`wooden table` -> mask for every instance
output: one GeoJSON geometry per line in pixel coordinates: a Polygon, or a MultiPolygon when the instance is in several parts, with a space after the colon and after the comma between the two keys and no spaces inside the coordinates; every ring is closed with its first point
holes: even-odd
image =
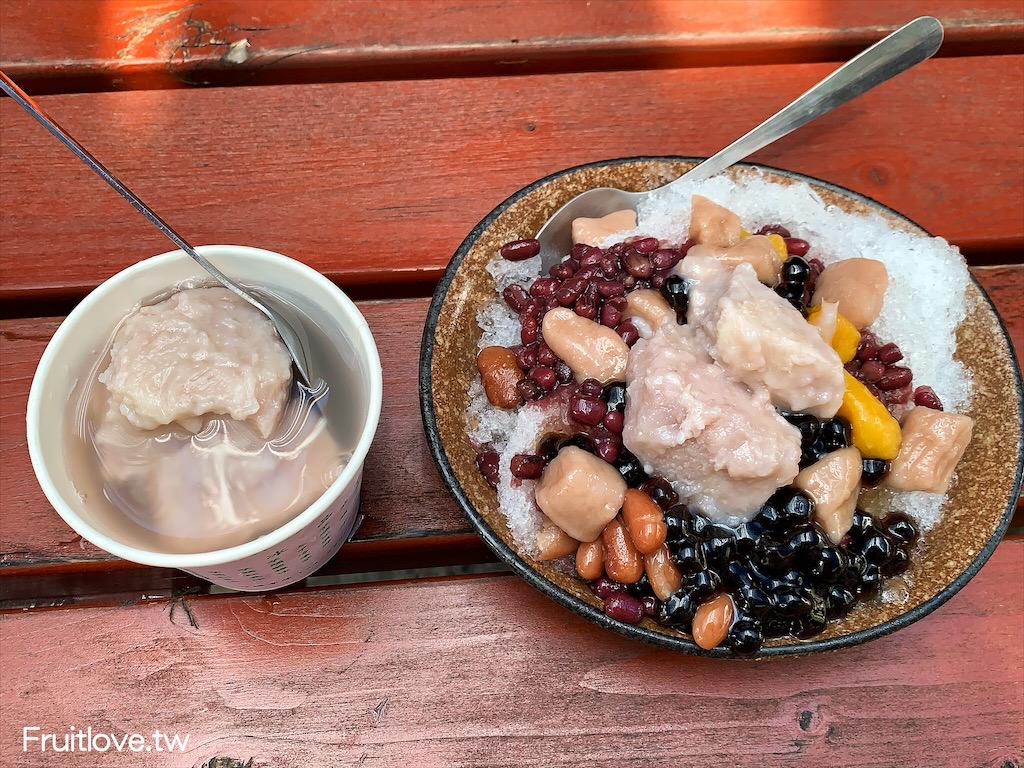
{"type": "Polygon", "coordinates": [[[671,765],[1019,766],[1024,759],[1024,541],[1009,536],[976,578],[945,606],[904,631],[855,649],[754,664],[705,660],[655,650],[592,626],[501,571],[442,487],[424,442],[416,396],[417,345],[433,285],[462,238],[498,202],[533,179],[578,163],[633,154],[709,154],[793,98],[855,52],[912,17],[931,12],[947,25],[947,41],[936,58],[755,155],[757,161],[821,177],[881,200],[960,247],[1010,330],[1019,357],[1024,350],[1024,8],[1019,0],[685,2],[681,0],[390,0],[322,2],[4,0],[0,5],[0,67],[38,95],[46,108],[194,242],[244,243],[276,250],[315,266],[359,300],[380,347],[385,379],[384,415],[366,466],[362,504],[366,517],[352,540],[315,580],[266,596],[210,595],[193,577],[120,561],[78,539],[45,501],[29,466],[24,429],[26,394],[39,355],[64,314],[96,284],[139,258],[169,249],[159,235],[7,99],[0,101],[0,532],[1,765],[204,766],[671,765]],[[187,751],[121,755],[22,751],[25,727],[62,737],[73,727],[108,734],[189,734],[187,751]],[[477,574],[435,576],[441,565],[477,574]]]}

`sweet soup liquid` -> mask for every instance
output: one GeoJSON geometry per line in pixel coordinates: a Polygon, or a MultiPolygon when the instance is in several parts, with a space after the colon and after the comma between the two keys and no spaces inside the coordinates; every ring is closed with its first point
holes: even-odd
{"type": "MultiPolygon", "coordinates": [[[[276,529],[315,501],[345,469],[363,425],[365,406],[354,394],[362,391],[355,353],[346,343],[340,347],[314,327],[306,340],[315,375],[324,380],[311,390],[294,382],[284,413],[271,433],[265,439],[253,423],[216,415],[203,416],[200,424],[189,424],[191,431],[175,423],[149,430],[134,427],[118,410],[98,375],[109,365],[112,336],[76,387],[69,404],[73,433],[66,449],[75,484],[96,514],[96,524],[117,540],[148,549],[174,553],[203,552],[244,543],[276,529]]],[[[291,294],[284,309],[315,316],[317,310],[291,294]]],[[[146,304],[155,304],[170,294],[162,294],[146,304]]]]}

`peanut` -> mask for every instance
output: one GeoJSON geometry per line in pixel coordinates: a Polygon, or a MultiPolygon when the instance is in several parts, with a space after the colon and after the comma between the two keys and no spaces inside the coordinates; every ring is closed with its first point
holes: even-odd
{"type": "Polygon", "coordinates": [[[577,218],[572,221],[572,240],[574,244],[584,243],[588,245],[597,246],[611,235],[637,228],[637,213],[629,208],[611,213],[599,218],[577,218]]]}
{"type": "Polygon", "coordinates": [[[577,572],[582,579],[589,581],[596,580],[605,574],[603,547],[601,539],[597,539],[593,542],[586,542],[579,545],[576,555],[576,566],[577,572]]]}
{"type": "Polygon", "coordinates": [[[560,307],[547,312],[543,318],[542,333],[545,343],[564,361],[570,366],[578,383],[592,377],[605,385],[614,381],[624,381],[629,348],[615,330],[578,315],[570,309],[560,307]]]}
{"type": "Polygon", "coordinates": [[[652,289],[638,289],[629,293],[627,297],[627,306],[623,318],[638,319],[645,323],[652,332],[666,322],[675,322],[675,313],[660,292],[652,289]]]}
{"type": "Polygon", "coordinates": [[[602,540],[606,572],[609,578],[620,583],[629,584],[636,583],[644,573],[644,565],[641,557],[630,538],[621,517],[617,516],[605,526],[602,536],[602,540]]]}
{"type": "Polygon", "coordinates": [[[812,305],[817,305],[824,301],[838,302],[840,314],[859,330],[871,324],[879,315],[888,285],[888,274],[884,264],[876,260],[861,258],[851,258],[828,265],[816,281],[812,305]]]}
{"type": "Polygon", "coordinates": [[[622,517],[633,543],[639,552],[645,555],[653,554],[663,545],[667,532],[667,528],[661,509],[648,494],[636,489],[628,489],[625,494],[622,509],[622,517]]]}
{"type": "Polygon", "coordinates": [[[653,591],[659,600],[666,600],[681,587],[682,577],[680,572],[672,560],[667,545],[663,544],[659,549],[645,557],[644,562],[645,571],[653,591]]]}
{"type": "Polygon", "coordinates": [[[691,631],[695,641],[701,648],[708,650],[715,648],[725,639],[732,624],[734,613],[733,603],[728,594],[720,593],[703,604],[698,608],[692,621],[691,631]]]}
{"type": "Polygon", "coordinates": [[[536,541],[538,552],[536,560],[543,561],[556,559],[567,555],[575,551],[579,547],[579,542],[572,538],[550,520],[545,518],[538,533],[536,541]]]}
{"type": "Polygon", "coordinates": [[[516,386],[524,377],[523,371],[519,368],[513,353],[506,348],[499,346],[490,346],[482,349],[477,356],[477,365],[488,401],[496,407],[510,409],[519,405],[523,401],[516,386]]]}

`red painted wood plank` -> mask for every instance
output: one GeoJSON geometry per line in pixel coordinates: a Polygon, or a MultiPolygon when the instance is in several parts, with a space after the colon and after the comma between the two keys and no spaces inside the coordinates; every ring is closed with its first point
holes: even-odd
{"type": "MultiPolygon", "coordinates": [[[[45,106],[172,224],[197,243],[230,242],[263,246],[302,259],[347,287],[435,280],[462,239],[491,208],[524,185],[561,168],[598,159],[641,154],[709,154],[741,134],[829,71],[827,64],[474,79],[71,95],[43,98],[45,106]]],[[[1024,56],[933,60],[756,154],[756,160],[821,177],[875,197],[971,252],[1002,252],[1006,261],[1017,261],[1024,246],[1024,154],[1024,56]]],[[[0,207],[0,299],[77,297],[137,258],[168,250],[164,238],[7,99],[1,99],[0,116],[4,205],[0,207]]]]}
{"type": "MultiPolygon", "coordinates": [[[[6,659],[0,691],[6,726],[0,734],[0,762],[25,766],[53,765],[53,756],[21,751],[24,726],[64,734],[72,726],[117,734],[167,732],[190,736],[186,754],[148,753],[146,766],[200,765],[216,756],[252,761],[253,768],[305,768],[316,765],[437,766],[447,765],[604,766],[675,764],[691,766],[807,764],[860,767],[884,765],[1014,765],[1024,754],[1024,542],[1004,542],[976,578],[946,605],[912,626],[866,645],[829,654],[752,663],[694,658],[653,649],[593,626],[544,598],[514,576],[393,584],[264,597],[188,599],[187,606],[158,603],[117,608],[52,611],[0,616],[0,635],[6,659]]],[[[62,755],[62,766],[97,766],[97,754],[62,755]]]]}
{"type": "Polygon", "coordinates": [[[711,66],[844,59],[915,16],[937,15],[948,29],[943,54],[1022,52],[1024,13],[1016,0],[965,3],[952,0],[897,0],[867,3],[788,0],[715,3],[649,0],[630,3],[627,10],[619,0],[520,0],[512,4],[494,0],[449,0],[321,2],[216,0],[199,3],[176,0],[93,2],[86,0],[7,0],[0,9],[0,66],[38,91],[182,86],[215,82],[225,84],[310,81],[601,69],[711,66]]]}
{"type": "MultiPolygon", "coordinates": [[[[360,305],[378,342],[384,371],[385,403],[380,426],[365,467],[362,507],[366,517],[351,542],[325,569],[325,573],[353,572],[483,561],[492,559],[441,485],[423,437],[416,390],[416,357],[427,304],[426,299],[385,302],[365,302],[360,305]]],[[[78,538],[50,507],[33,476],[24,436],[24,414],[30,380],[38,360],[59,318],[0,321],[0,457],[0,579],[4,600],[95,598],[97,592],[157,592],[194,583],[171,571],[159,571],[119,561],[78,538]]],[[[1019,299],[1024,292],[1024,267],[974,268],[974,272],[994,302],[1009,331],[1019,358],[1024,359],[1024,310],[1019,299]]]]}

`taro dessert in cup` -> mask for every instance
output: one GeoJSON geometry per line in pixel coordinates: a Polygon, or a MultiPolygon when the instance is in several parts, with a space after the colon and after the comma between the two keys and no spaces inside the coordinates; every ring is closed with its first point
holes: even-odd
{"type": "Polygon", "coordinates": [[[28,418],[29,453],[43,490],[65,520],[86,539],[113,554],[142,563],[180,568],[225,587],[246,590],[272,589],[303,579],[332,557],[351,532],[356,521],[362,465],[378,421],[381,404],[381,372],[375,345],[364,319],[346,296],[318,272],[276,253],[236,246],[207,246],[202,253],[250,288],[271,292],[300,323],[317,380],[311,388],[293,380],[290,357],[271,323],[261,312],[225,288],[212,286],[199,266],[179,250],[146,260],[107,280],[67,317],[44,352],[30,392],[28,418]]]}

